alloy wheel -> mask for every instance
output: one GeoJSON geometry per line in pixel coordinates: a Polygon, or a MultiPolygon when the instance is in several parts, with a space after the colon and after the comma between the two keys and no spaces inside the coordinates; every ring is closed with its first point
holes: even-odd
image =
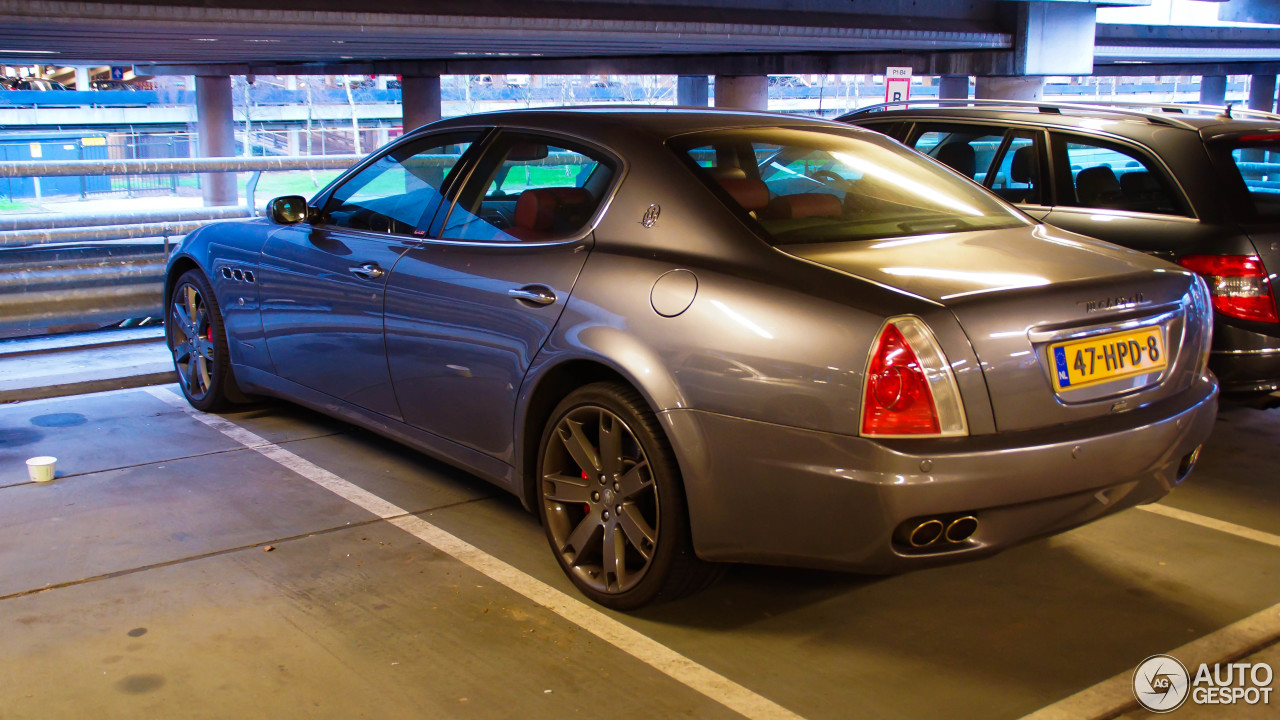
{"type": "Polygon", "coordinates": [[[641,581],[653,562],[660,524],[660,505],[649,460],[632,430],[616,415],[603,407],[588,405],[571,409],[557,423],[543,457],[541,472],[541,495],[552,544],[567,569],[589,587],[602,594],[624,593],[641,581]]]}
{"type": "Polygon", "coordinates": [[[183,282],[173,294],[169,322],[174,334],[172,350],[176,369],[182,384],[188,395],[194,399],[201,399],[209,392],[213,382],[212,373],[215,352],[210,311],[200,289],[190,282],[183,282]]]}

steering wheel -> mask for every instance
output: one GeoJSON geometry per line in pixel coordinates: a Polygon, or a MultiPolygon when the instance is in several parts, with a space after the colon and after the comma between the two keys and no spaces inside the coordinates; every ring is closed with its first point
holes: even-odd
{"type": "Polygon", "coordinates": [[[833,171],[818,169],[809,174],[810,178],[825,184],[836,184],[843,185],[847,180],[833,171]]]}

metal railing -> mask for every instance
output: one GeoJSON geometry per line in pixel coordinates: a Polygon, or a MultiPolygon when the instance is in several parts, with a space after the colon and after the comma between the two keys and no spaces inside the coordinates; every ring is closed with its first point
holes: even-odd
{"type": "Polygon", "coordinates": [[[346,169],[361,158],[353,155],[327,156],[116,160],[0,161],[0,178],[249,172],[244,205],[167,211],[72,214],[47,213],[0,215],[0,330],[36,332],[49,327],[90,325],[138,317],[162,315],[163,273],[170,241],[213,221],[254,217],[256,186],[263,171],[346,169]],[[154,237],[161,242],[123,243],[117,241],[154,237]]]}

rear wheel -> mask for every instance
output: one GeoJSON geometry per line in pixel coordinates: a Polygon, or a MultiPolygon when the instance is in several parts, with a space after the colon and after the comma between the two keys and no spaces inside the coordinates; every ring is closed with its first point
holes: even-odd
{"type": "Polygon", "coordinates": [[[597,383],[575,390],[555,408],[542,436],[538,467],[539,509],[549,543],[564,571],[579,589],[597,603],[619,610],[631,610],[656,601],[671,600],[703,588],[718,576],[718,567],[699,560],[692,551],[683,487],[674,457],[651,409],[631,387],[617,383],[597,383]]]}
{"type": "Polygon", "coordinates": [[[229,363],[226,334],[218,305],[208,281],[198,270],[189,270],[179,278],[169,299],[169,307],[166,320],[166,332],[180,386],[186,398],[193,407],[205,412],[216,412],[228,408],[240,395],[229,363]]]}

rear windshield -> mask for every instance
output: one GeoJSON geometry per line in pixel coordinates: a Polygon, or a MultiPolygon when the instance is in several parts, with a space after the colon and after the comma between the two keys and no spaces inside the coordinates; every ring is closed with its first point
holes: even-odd
{"type": "Polygon", "coordinates": [[[796,244],[890,238],[923,234],[1015,227],[1030,223],[1025,217],[984,190],[927,159],[877,135],[852,131],[848,134],[788,128],[753,128],[704,133],[678,138],[671,143],[730,206],[750,216],[775,244],[796,244]]]}
{"type": "Polygon", "coordinates": [[[1261,138],[1253,139],[1246,136],[1229,147],[1229,155],[1244,182],[1256,213],[1258,217],[1268,219],[1280,219],[1280,139],[1261,138]]]}

